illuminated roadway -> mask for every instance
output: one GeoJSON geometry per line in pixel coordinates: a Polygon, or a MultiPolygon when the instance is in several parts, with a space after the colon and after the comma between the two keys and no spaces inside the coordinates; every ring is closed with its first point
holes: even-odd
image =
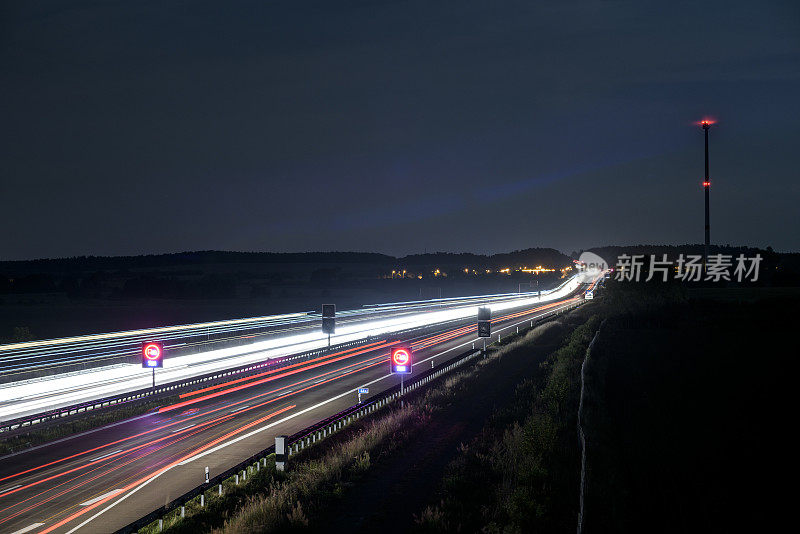
{"type": "MultiPolygon", "coordinates": [[[[4,382],[18,381],[33,372],[45,372],[49,374],[65,373],[77,362],[97,367],[125,363],[132,357],[138,356],[142,343],[156,339],[162,341],[171,351],[183,354],[209,351],[225,343],[259,340],[269,337],[312,329],[318,330],[320,314],[311,312],[303,312],[269,316],[227,320],[116,332],[84,335],[65,338],[31,341],[0,345],[0,371],[4,382]]],[[[338,315],[338,325],[350,325],[365,321],[436,310],[445,307],[462,307],[470,304],[500,302],[518,296],[505,294],[439,299],[388,304],[368,305],[361,309],[340,311],[338,315]]],[[[547,298],[549,291],[543,291],[542,296],[547,298]]]]}
{"type": "MultiPolygon", "coordinates": [[[[0,422],[123,393],[150,388],[152,381],[151,371],[138,364],[127,364],[94,368],[80,372],[9,383],[0,385],[0,422]]],[[[310,322],[306,316],[291,319],[303,324],[274,330],[261,341],[167,358],[163,369],[156,370],[156,382],[163,385],[203,375],[326,347],[328,343],[327,336],[321,332],[318,319],[310,322]]],[[[403,303],[344,313],[345,319],[338,322],[332,344],[339,344],[362,340],[370,336],[384,336],[405,330],[473,317],[477,312],[476,297],[423,303],[403,303]]],[[[495,313],[522,305],[556,300],[574,291],[579,284],[578,277],[572,277],[553,290],[542,293],[541,297],[534,294],[491,296],[480,297],[478,301],[489,306],[495,313]]],[[[142,332],[150,334],[181,328],[195,329],[197,325],[141,331],[93,335],[59,341],[53,340],[13,345],[18,348],[43,350],[43,346],[50,346],[60,352],[76,344],[97,343],[112,343],[115,338],[135,336],[139,339],[153,341],[154,337],[144,338],[142,332]]]]}
{"type": "MultiPolygon", "coordinates": [[[[0,532],[111,532],[143,516],[202,483],[206,465],[212,477],[273,444],[275,435],[290,435],[357,402],[356,388],[368,386],[372,395],[394,385],[398,378],[388,375],[388,347],[397,337],[389,335],[369,345],[359,346],[217,386],[182,395],[181,402],[152,413],[0,459],[0,532]]],[[[409,338],[415,353],[415,375],[471,347],[476,338],[474,321],[460,326],[451,326],[431,334],[409,338]]],[[[580,291],[549,302],[531,303],[528,298],[519,301],[525,304],[494,313],[493,333],[571,306],[583,298],[580,291]]]]}

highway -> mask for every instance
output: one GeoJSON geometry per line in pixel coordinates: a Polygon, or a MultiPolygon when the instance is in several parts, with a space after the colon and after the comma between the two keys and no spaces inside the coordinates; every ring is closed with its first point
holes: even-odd
{"type": "MultiPolygon", "coordinates": [[[[88,369],[78,373],[63,374],[0,384],[0,422],[28,415],[122,393],[149,388],[152,382],[151,372],[136,362],[88,369]]],[[[293,317],[290,322],[293,326],[278,328],[249,343],[167,358],[163,368],[156,371],[157,384],[169,384],[194,377],[326,347],[329,339],[321,332],[319,316],[314,318],[293,317]]],[[[368,337],[391,335],[405,330],[465,319],[476,315],[478,307],[474,297],[469,299],[449,299],[424,303],[403,303],[344,314],[342,320],[337,319],[336,333],[331,341],[334,345],[362,340],[368,337]]],[[[530,293],[480,297],[478,301],[496,312],[540,302],[552,302],[574,291],[581,281],[573,276],[554,290],[537,295],[530,293]]],[[[96,342],[100,336],[105,344],[124,335],[152,341],[155,334],[138,332],[104,334],[64,340],[59,344],[54,341],[25,343],[26,350],[35,345],[41,349],[43,344],[50,344],[60,350],[78,343],[96,342]]]]}
{"type": "MultiPolygon", "coordinates": [[[[394,319],[383,319],[393,326],[370,327],[371,333],[385,327],[387,336],[370,343],[182,395],[180,401],[159,411],[0,459],[0,531],[9,533],[84,532],[111,532],[146,514],[203,482],[205,466],[213,476],[274,443],[274,435],[292,434],[357,402],[357,387],[368,386],[372,395],[394,385],[398,379],[388,374],[388,348],[398,337],[393,335],[394,319]]],[[[415,375],[471,347],[476,340],[474,320],[466,316],[457,326],[451,320],[437,332],[409,338],[415,353],[415,375]]],[[[563,295],[542,303],[523,297],[496,305],[492,331],[508,329],[570,306],[583,299],[580,282],[563,295]]],[[[424,313],[430,318],[436,314],[456,313],[457,308],[424,313]]]]}
{"type": "MultiPolygon", "coordinates": [[[[286,314],[151,328],[118,332],[92,334],[63,338],[23,342],[0,345],[0,374],[5,382],[18,381],[34,372],[42,374],[57,374],[65,372],[77,362],[98,367],[127,363],[139,356],[142,343],[156,338],[165,343],[171,355],[194,354],[245,341],[251,342],[305,330],[318,329],[321,314],[312,311],[286,314]]],[[[369,305],[361,309],[343,311],[337,314],[339,325],[352,325],[366,321],[455,307],[505,301],[530,294],[521,295],[505,294],[369,305]]],[[[541,296],[546,299],[550,291],[542,291],[541,296]]]]}

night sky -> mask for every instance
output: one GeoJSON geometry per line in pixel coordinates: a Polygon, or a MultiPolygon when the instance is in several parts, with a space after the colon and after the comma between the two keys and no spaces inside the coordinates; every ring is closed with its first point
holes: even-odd
{"type": "Polygon", "coordinates": [[[227,2],[26,0],[0,3],[0,159],[1,259],[166,252],[215,249],[257,251],[360,250],[400,255],[439,250],[487,253],[539,246],[571,251],[590,246],[645,243],[698,243],[703,241],[703,133],[693,122],[707,116],[719,120],[711,131],[712,243],[800,249],[800,1],[415,1],[227,2]]]}

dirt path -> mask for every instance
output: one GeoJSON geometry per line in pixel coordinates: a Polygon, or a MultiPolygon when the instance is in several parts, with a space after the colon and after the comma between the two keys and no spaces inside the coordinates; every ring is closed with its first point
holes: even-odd
{"type": "Polygon", "coordinates": [[[503,355],[500,360],[487,366],[475,377],[469,380],[470,393],[457,395],[452,404],[434,414],[430,424],[417,439],[390,460],[383,460],[372,468],[364,479],[348,490],[340,501],[322,519],[319,530],[338,532],[346,531],[391,533],[406,532],[412,528],[415,515],[433,501],[446,467],[454,458],[461,443],[466,443],[479,433],[494,409],[510,401],[516,384],[537,372],[539,363],[560,344],[568,328],[554,326],[545,331],[532,343],[503,355]]]}

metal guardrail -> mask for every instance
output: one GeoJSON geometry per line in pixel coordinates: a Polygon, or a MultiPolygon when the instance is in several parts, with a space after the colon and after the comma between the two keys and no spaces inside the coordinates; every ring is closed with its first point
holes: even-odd
{"type": "Polygon", "coordinates": [[[171,357],[196,353],[209,347],[234,346],[252,342],[261,337],[273,335],[281,332],[273,329],[308,323],[314,319],[305,312],[245,319],[240,319],[98,334],[6,344],[0,345],[0,383],[7,383],[62,374],[66,372],[82,371],[114,364],[131,363],[133,358],[139,355],[142,342],[149,341],[156,337],[168,346],[171,357]]]}
{"type": "MultiPolygon", "coordinates": [[[[141,343],[156,338],[168,347],[170,357],[189,355],[221,347],[238,346],[308,325],[322,318],[317,312],[300,312],[286,314],[151,328],[115,332],[91,334],[52,339],[0,344],[0,383],[4,384],[103,367],[116,364],[136,363],[141,350],[141,343]]],[[[376,313],[402,314],[437,309],[443,306],[455,306],[520,298],[534,293],[512,294],[485,295],[370,305],[358,309],[341,311],[337,315],[343,324],[368,317],[376,313]]],[[[556,288],[543,291],[539,295],[547,295],[569,283],[569,279],[556,288]]]]}
{"type": "MultiPolygon", "coordinates": [[[[117,406],[124,403],[173,394],[180,390],[202,386],[214,385],[220,380],[227,380],[232,374],[243,377],[260,372],[266,367],[275,365],[277,369],[282,365],[298,359],[340,350],[348,347],[366,344],[378,337],[369,336],[361,340],[340,344],[327,348],[304,352],[297,355],[266,360],[257,363],[210,373],[187,379],[172,382],[153,388],[147,388],[105,397],[16,418],[0,422],[0,434],[28,426],[92,410],[117,406]]],[[[389,337],[402,336],[410,333],[436,329],[447,324],[469,322],[468,317],[435,324],[394,332],[389,337]]],[[[47,382],[49,376],[29,380],[47,382]]],[[[563,287],[570,281],[566,281],[550,292],[563,287]]]]}
{"type": "MultiPolygon", "coordinates": [[[[346,409],[291,436],[287,441],[289,456],[295,455],[306,448],[328,437],[361,418],[374,412],[399,399],[401,395],[400,386],[396,385],[371,399],[346,409]]],[[[235,484],[246,481],[248,476],[266,466],[267,458],[274,454],[274,444],[229,469],[212,478],[208,482],[196,487],[140,519],[118,530],[116,534],[129,534],[142,528],[183,506],[188,502],[231,479],[235,479],[235,484]]],[[[440,377],[481,354],[482,350],[471,350],[462,354],[443,367],[436,368],[416,378],[404,386],[403,391],[404,395],[440,377]]]]}
{"type": "MultiPolygon", "coordinates": [[[[27,426],[50,421],[75,414],[161,396],[165,396],[188,390],[215,385],[220,382],[230,380],[231,376],[243,377],[261,372],[266,368],[278,369],[299,360],[367,344],[376,340],[380,337],[391,337],[407,335],[412,333],[441,328],[445,324],[464,322],[469,319],[456,319],[456,320],[395,332],[388,336],[371,336],[355,341],[334,345],[329,348],[312,350],[281,358],[274,358],[235,368],[218,371],[150,388],[145,388],[63,407],[0,422],[0,434],[27,426]]],[[[49,378],[39,379],[45,383],[49,378]]]]}
{"type": "MultiPolygon", "coordinates": [[[[401,393],[399,384],[391,387],[363,402],[345,409],[294,434],[287,439],[287,451],[289,457],[296,455],[305,449],[331,436],[356,421],[381,409],[411,392],[438,379],[477,357],[483,353],[483,349],[470,349],[446,361],[443,365],[429,370],[415,377],[405,384],[401,393]]],[[[232,480],[235,485],[246,481],[248,476],[267,466],[267,459],[274,454],[274,444],[212,478],[146,515],[118,530],[115,534],[131,534],[161,519],[180,508],[183,517],[185,504],[217,486],[221,496],[224,483],[232,480]]],[[[533,325],[545,322],[584,303],[577,302],[566,308],[560,308],[532,322],[533,325]]]]}

